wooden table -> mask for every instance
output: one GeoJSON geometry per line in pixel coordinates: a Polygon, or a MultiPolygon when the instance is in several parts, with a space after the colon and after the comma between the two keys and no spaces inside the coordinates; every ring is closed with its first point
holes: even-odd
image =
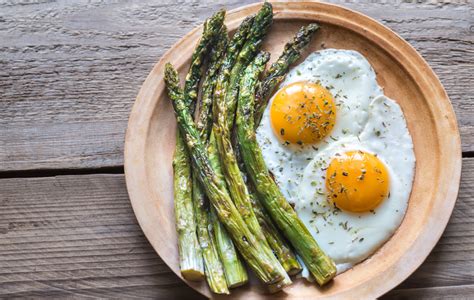
{"type": "MultiPolygon", "coordinates": [[[[0,297],[77,298],[103,297],[120,298],[196,299],[201,297],[172,273],[150,246],[137,223],[129,203],[123,175],[123,144],[128,115],[138,90],[153,65],[170,46],[219,7],[232,8],[252,1],[154,1],[47,1],[6,0],[0,2],[0,297]]],[[[450,222],[441,240],[423,265],[407,280],[383,298],[390,299],[474,298],[474,108],[474,41],[473,6],[470,0],[417,1],[373,3],[369,0],[344,2],[345,6],[369,15],[396,31],[420,52],[439,76],[450,96],[457,115],[463,143],[463,171],[459,198],[450,222]]]]}

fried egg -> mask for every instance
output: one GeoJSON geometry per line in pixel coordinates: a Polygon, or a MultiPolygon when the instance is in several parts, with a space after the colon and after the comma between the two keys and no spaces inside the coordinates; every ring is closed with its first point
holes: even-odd
{"type": "Polygon", "coordinates": [[[415,167],[415,159],[411,137],[409,134],[403,114],[398,104],[384,96],[377,96],[369,107],[369,115],[367,123],[358,137],[347,137],[331,144],[321,150],[305,168],[302,181],[297,190],[299,198],[295,203],[295,209],[322,249],[335,261],[340,273],[368,257],[386,241],[400,225],[406,211],[411,190],[415,167]]]}
{"type": "MultiPolygon", "coordinates": [[[[339,272],[346,270],[369,256],[391,237],[400,224],[407,209],[415,168],[413,145],[402,110],[398,104],[384,95],[376,80],[376,74],[366,59],[356,51],[328,49],[311,54],[305,61],[292,70],[268,105],[257,132],[257,137],[266,163],[283,193],[294,206],[296,211],[323,250],[335,261],[339,272]]],[[[305,269],[303,277],[310,276],[305,269]]]]}

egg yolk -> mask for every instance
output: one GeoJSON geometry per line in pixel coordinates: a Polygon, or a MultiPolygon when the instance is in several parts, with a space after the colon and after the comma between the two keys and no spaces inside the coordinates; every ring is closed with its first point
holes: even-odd
{"type": "Polygon", "coordinates": [[[331,131],[334,126],[336,117],[336,109],[332,95],[327,89],[318,84],[307,82],[296,82],[281,89],[274,97],[270,110],[270,115],[272,127],[275,133],[282,141],[300,145],[305,144],[313,144],[321,140],[331,131]]]}
{"type": "Polygon", "coordinates": [[[372,154],[360,151],[351,151],[338,156],[334,157],[330,163],[326,173],[326,185],[329,199],[340,209],[351,212],[366,212],[374,209],[389,195],[389,175],[387,169],[382,161],[376,156],[372,154]]]}

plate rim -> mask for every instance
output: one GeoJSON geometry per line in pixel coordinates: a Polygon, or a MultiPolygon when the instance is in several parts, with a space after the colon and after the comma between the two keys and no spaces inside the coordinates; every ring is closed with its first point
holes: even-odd
{"type": "MultiPolygon", "coordinates": [[[[428,238],[429,247],[424,244],[422,258],[412,264],[410,268],[406,268],[394,278],[371,290],[371,293],[362,296],[378,297],[391,290],[411,275],[424,261],[430,253],[442,235],[452,214],[457,198],[459,189],[462,164],[461,142],[457,120],[450,99],[438,77],[417,50],[395,32],[376,20],[364,14],[337,4],[305,1],[297,2],[281,0],[277,1],[270,1],[274,6],[283,7],[289,7],[293,9],[297,6],[304,6],[311,10],[321,7],[327,7],[347,13],[352,14],[367,21],[383,32],[377,35],[375,28],[369,33],[382,40],[393,39],[387,42],[388,46],[402,46],[402,51],[397,47],[388,50],[384,49],[388,54],[409,52],[416,64],[412,65],[418,72],[430,75],[423,79],[426,85],[430,85],[443,99],[437,99],[438,105],[444,106],[447,125],[452,126],[454,131],[453,142],[452,169],[450,184],[447,188],[445,201],[447,205],[445,209],[450,212],[444,214],[443,220],[437,219],[435,235],[428,238]]],[[[161,256],[157,248],[150,241],[149,232],[140,216],[144,214],[138,202],[131,199],[137,198],[136,185],[147,185],[138,181],[132,173],[137,173],[137,159],[132,158],[132,154],[137,150],[137,141],[134,134],[139,126],[140,116],[143,120],[143,112],[139,112],[146,103],[144,99],[148,93],[146,90],[157,73],[162,74],[160,69],[176,47],[193,47],[195,43],[189,42],[198,38],[203,25],[199,25],[186,34],[167,50],[155,64],[142,85],[133,105],[126,130],[124,152],[124,166],[126,185],[132,207],[140,227],[156,252],[172,271],[189,286],[206,297],[216,297],[216,295],[210,294],[206,286],[205,291],[196,284],[183,279],[180,273],[175,270],[166,259],[161,256]]],[[[239,22],[238,15],[249,10],[257,10],[263,3],[253,3],[227,11],[227,16],[233,15],[235,20],[230,22],[239,22]]],[[[304,12],[298,11],[298,18],[293,17],[293,19],[308,20],[314,20],[314,15],[308,12],[306,17],[304,12]]],[[[281,18],[281,14],[286,12],[275,10],[275,19],[281,18]]],[[[419,233],[413,245],[422,237],[423,232],[419,233]]],[[[425,231],[429,226],[428,222],[420,230],[425,231]]],[[[401,64],[402,68],[411,75],[410,71],[406,70],[405,65],[401,64]]],[[[284,19],[292,19],[290,15],[284,19]]],[[[140,168],[145,171],[143,164],[140,168]]],[[[149,124],[140,124],[145,127],[149,124]]],[[[226,25],[230,24],[226,19],[226,25]]],[[[393,58],[399,63],[399,59],[393,58]]],[[[144,154],[142,158],[144,164],[144,154]]],[[[406,254],[407,250],[402,256],[406,254]]]]}

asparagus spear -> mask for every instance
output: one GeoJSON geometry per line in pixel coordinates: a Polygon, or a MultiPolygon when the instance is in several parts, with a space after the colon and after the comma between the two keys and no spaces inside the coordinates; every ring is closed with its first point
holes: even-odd
{"type": "Polygon", "coordinates": [[[220,260],[213,234],[208,202],[204,194],[198,184],[197,178],[193,177],[193,202],[196,219],[198,236],[204,260],[206,279],[211,290],[213,292],[217,294],[229,294],[229,292],[225,276],[223,266],[220,260]]]}
{"type": "MultiPolygon", "coordinates": [[[[214,108],[218,107],[217,106],[217,101],[223,101],[225,95],[224,93],[226,90],[231,71],[243,46],[254,22],[255,16],[249,16],[243,20],[236,32],[229,43],[227,49],[225,58],[219,71],[219,74],[217,80],[213,103],[214,108]]],[[[213,109],[214,120],[216,120],[218,116],[217,112],[218,113],[217,109],[213,109]]]]}
{"type": "MultiPolygon", "coordinates": [[[[218,110],[214,126],[214,134],[217,143],[221,164],[224,171],[226,181],[232,196],[233,200],[245,222],[254,235],[257,237],[261,245],[261,251],[273,258],[272,262],[274,266],[281,274],[284,280],[276,285],[281,287],[290,284],[291,280],[285,270],[276,257],[274,257],[271,249],[264,235],[257,219],[253,211],[248,191],[243,178],[241,175],[231,142],[231,131],[234,120],[239,80],[241,71],[253,57],[259,46],[272,20],[272,8],[269,3],[265,3],[257,14],[254,21],[245,43],[237,58],[236,62],[232,69],[228,82],[222,81],[218,81],[216,88],[216,106],[213,108],[218,110]]],[[[269,54],[260,54],[254,62],[257,65],[263,70],[269,58],[269,54]]]]}
{"type": "Polygon", "coordinates": [[[238,103],[237,122],[236,120],[238,138],[241,148],[241,153],[247,171],[251,180],[257,191],[259,198],[266,209],[279,229],[291,243],[301,257],[311,273],[321,286],[331,280],[336,274],[335,264],[320,248],[304,224],[298,217],[296,213],[284,197],[276,184],[271,177],[266,166],[260,149],[256,140],[254,124],[254,109],[256,77],[252,69],[254,66],[250,65],[246,71],[240,82],[240,90],[238,103]]]}
{"type": "MultiPolygon", "coordinates": [[[[243,285],[248,282],[248,274],[243,264],[227,231],[218,219],[215,209],[211,205],[211,217],[212,227],[214,231],[214,237],[224,270],[227,282],[229,288],[234,288],[243,285]]],[[[223,176],[215,143],[214,137],[211,132],[210,142],[207,149],[211,166],[221,182],[224,182],[224,174],[223,176]]]]}
{"type": "MultiPolygon", "coordinates": [[[[225,176],[232,198],[244,220],[256,236],[264,241],[264,237],[259,228],[255,215],[253,215],[249,196],[245,183],[240,175],[237,163],[230,144],[230,126],[227,124],[233,124],[233,116],[228,116],[227,113],[228,108],[227,104],[232,105],[235,101],[230,99],[231,93],[230,83],[239,83],[236,79],[241,77],[239,73],[234,74],[234,69],[241,69],[242,60],[248,60],[248,56],[253,54],[246,50],[249,41],[253,41],[256,30],[254,28],[262,28],[262,23],[267,24],[269,17],[271,20],[271,5],[266,2],[262,8],[256,16],[251,29],[247,35],[249,39],[244,45],[239,54],[235,55],[238,49],[229,49],[226,63],[222,66],[218,80],[216,85],[214,107],[214,125],[213,132],[221,162],[221,167],[224,172],[225,176]],[[232,68],[229,62],[230,57],[235,57],[236,63],[232,68]],[[247,56],[241,57],[240,53],[245,53],[247,56]],[[232,72],[228,73],[231,68],[232,72]],[[229,97],[229,101],[225,100],[229,97]]],[[[262,60],[263,65],[267,62],[262,60]]]]}
{"type": "Polygon", "coordinates": [[[194,109],[198,94],[198,88],[202,74],[202,66],[205,55],[208,53],[210,45],[211,45],[219,34],[223,25],[225,14],[225,10],[220,10],[207,20],[204,24],[203,34],[197,46],[192,55],[190,68],[187,74],[184,89],[184,100],[186,105],[191,108],[191,112],[194,112],[194,109]]]}
{"type": "MultiPolygon", "coordinates": [[[[213,241],[216,246],[223,268],[228,288],[234,288],[243,285],[248,282],[248,274],[241,260],[238,255],[234,245],[226,230],[218,219],[215,209],[211,205],[209,209],[211,226],[209,228],[213,241]]],[[[212,168],[216,171],[216,175],[223,181],[223,176],[219,160],[217,153],[217,149],[214,148],[216,142],[210,142],[208,146],[208,152],[209,158],[212,168]]],[[[204,123],[197,122],[197,127],[203,126],[205,127],[204,123]]],[[[205,132],[201,131],[201,138],[205,138],[205,132]]],[[[199,183],[199,190],[202,192],[202,189],[199,183]]],[[[212,135],[210,139],[214,139],[212,135]]],[[[198,177],[196,175],[193,180],[198,177]]]]}
{"type": "Polygon", "coordinates": [[[234,124],[235,114],[237,103],[237,99],[239,88],[239,83],[241,75],[245,68],[250,62],[258,51],[269,28],[273,20],[273,14],[272,5],[266,1],[260,10],[256,15],[251,29],[247,36],[246,41],[242,49],[239,53],[235,64],[232,68],[228,81],[228,84],[220,88],[225,88],[225,94],[222,94],[221,98],[217,98],[217,103],[220,104],[218,113],[220,113],[222,118],[221,123],[226,125],[229,132],[234,124]]]}
{"type": "Polygon", "coordinates": [[[272,250],[279,261],[289,275],[296,275],[302,271],[302,267],[293,251],[284,238],[280,233],[273,223],[270,217],[261,205],[255,192],[255,188],[252,186],[252,182],[248,178],[248,176],[245,170],[245,166],[240,153],[240,149],[238,145],[237,135],[235,131],[232,137],[232,141],[241,173],[247,185],[249,192],[253,211],[259,223],[265,237],[272,250]]]}
{"type": "Polygon", "coordinates": [[[237,135],[235,131],[232,137],[232,143],[235,150],[236,157],[243,177],[247,185],[249,192],[253,211],[257,219],[263,233],[270,247],[281,264],[289,275],[296,275],[302,271],[302,267],[291,248],[275,226],[269,216],[261,205],[255,192],[255,188],[252,186],[252,182],[248,178],[248,176],[245,170],[245,166],[240,153],[240,148],[238,145],[237,135]]]}
{"type": "Polygon", "coordinates": [[[178,236],[178,241],[179,261],[181,273],[186,280],[197,281],[204,279],[204,269],[202,253],[200,248],[196,231],[196,226],[195,217],[193,209],[193,204],[191,200],[192,193],[191,188],[191,170],[190,163],[185,144],[178,131],[177,136],[177,140],[175,153],[173,161],[174,177],[174,202],[176,225],[178,236]]]}
{"type": "Polygon", "coordinates": [[[216,84],[219,69],[223,62],[227,45],[229,39],[226,26],[223,25],[219,34],[216,38],[217,40],[215,45],[211,50],[208,69],[202,85],[202,93],[199,104],[199,113],[196,117],[196,128],[200,131],[200,135],[203,140],[207,141],[211,130],[212,122],[212,116],[211,112],[213,95],[216,84]]]}
{"type": "Polygon", "coordinates": [[[208,198],[218,214],[219,220],[223,223],[235,244],[247,263],[254,271],[259,279],[266,284],[270,284],[281,281],[283,279],[280,273],[272,264],[272,260],[275,256],[269,256],[260,250],[260,244],[243,220],[236,207],[233,203],[226,189],[225,184],[216,174],[211,165],[203,143],[196,128],[189,110],[184,101],[184,97],[179,88],[179,81],[177,71],[168,63],[165,67],[165,73],[164,78],[166,83],[168,94],[172,102],[179,128],[186,142],[187,148],[190,154],[193,167],[198,171],[198,178],[204,189],[208,198]]]}
{"type": "Polygon", "coordinates": [[[214,241],[217,246],[220,258],[224,268],[225,276],[229,288],[233,288],[244,285],[248,282],[248,275],[244,265],[243,264],[227,231],[219,220],[214,208],[211,205],[210,214],[212,226],[211,228],[213,233],[214,241]]]}
{"type": "MultiPolygon", "coordinates": [[[[201,280],[204,276],[204,270],[202,252],[199,246],[198,239],[196,232],[196,223],[192,200],[191,175],[190,162],[184,142],[179,132],[177,134],[177,144],[173,159],[175,202],[175,213],[178,236],[178,245],[180,260],[180,267],[183,277],[189,280],[201,280]]],[[[209,45],[215,38],[223,24],[225,11],[220,11],[205,22],[204,26],[203,35],[197,47],[193,52],[191,66],[186,78],[184,98],[185,103],[193,110],[194,106],[193,104],[197,97],[197,93],[201,72],[202,61],[208,50],[209,45]]]]}
{"type": "MultiPolygon", "coordinates": [[[[225,276],[223,266],[220,260],[214,235],[208,201],[197,179],[197,174],[192,177],[193,183],[193,202],[196,219],[198,236],[203,255],[205,268],[206,278],[212,292],[219,294],[229,294],[229,292],[225,276]]],[[[222,26],[214,46],[211,50],[207,73],[203,82],[202,93],[200,101],[200,110],[195,120],[197,129],[200,131],[200,135],[203,140],[207,139],[209,128],[208,121],[210,113],[212,99],[212,95],[215,84],[216,73],[222,61],[220,56],[223,56],[227,42],[227,32],[225,26],[222,26]]]]}
{"type": "MultiPolygon", "coordinates": [[[[213,225],[214,235],[220,257],[223,264],[228,286],[231,288],[245,284],[248,280],[248,276],[244,266],[238,256],[235,247],[226,230],[218,220],[215,210],[211,206],[211,220],[213,225]]],[[[226,80],[230,74],[228,70],[232,67],[250,29],[253,23],[254,17],[247,17],[240,25],[227,47],[226,54],[216,79],[216,85],[226,80]]],[[[224,182],[224,178],[220,164],[215,137],[211,129],[209,144],[207,149],[212,168],[215,170],[217,176],[219,176],[220,180],[224,182]]],[[[214,99],[218,96],[217,93],[214,93],[214,99]]],[[[215,99],[212,104],[215,108],[215,99]]],[[[217,112],[214,108],[212,112],[217,112]]]]}
{"type": "Polygon", "coordinates": [[[238,147],[233,147],[235,138],[231,133],[234,122],[238,91],[239,78],[243,70],[253,57],[260,46],[265,35],[272,22],[273,14],[271,4],[266,2],[255,17],[252,27],[246,36],[242,35],[240,39],[245,41],[241,51],[234,51],[230,56],[234,58],[235,64],[231,63],[224,65],[216,87],[214,122],[219,125],[216,129],[220,134],[216,135],[219,142],[217,145],[219,150],[226,175],[229,180],[234,179],[234,182],[227,182],[230,187],[232,195],[236,195],[238,203],[243,203],[243,207],[250,211],[244,214],[249,215],[250,221],[256,222],[255,216],[250,216],[252,212],[249,195],[245,183],[244,177],[235,175],[239,173],[239,151],[238,147]],[[226,140],[230,138],[231,144],[226,140]]]}
{"type": "MultiPolygon", "coordinates": [[[[289,67],[289,65],[293,63],[299,58],[301,50],[308,44],[311,37],[318,28],[317,24],[311,24],[308,26],[302,27],[291,42],[287,43],[284,51],[276,62],[271,66],[266,79],[261,87],[263,88],[264,92],[257,88],[257,96],[265,101],[256,103],[257,115],[259,112],[259,103],[262,103],[262,114],[269,97],[275,88],[283,79],[289,67]]],[[[287,272],[291,275],[295,274],[301,271],[301,266],[292,251],[273,224],[270,218],[263,209],[255,196],[251,194],[253,209],[263,230],[268,242],[281,263],[287,272]]],[[[232,142],[239,166],[246,181],[248,177],[245,170],[238,145],[237,133],[232,135],[232,142]]],[[[247,182],[249,189],[252,188],[251,182],[247,182]]],[[[260,117],[254,118],[259,121],[260,117]]]]}
{"type": "MultiPolygon", "coordinates": [[[[247,35],[238,38],[241,40],[247,39],[238,55],[238,48],[229,48],[227,60],[222,66],[216,87],[214,101],[214,125],[213,132],[220,158],[221,165],[233,200],[245,221],[255,235],[262,240],[265,240],[257,220],[252,210],[249,194],[244,180],[241,175],[231,143],[231,130],[234,122],[235,108],[233,113],[229,113],[236,105],[236,96],[238,92],[238,81],[242,69],[253,56],[256,50],[254,46],[260,43],[263,36],[272,20],[272,7],[269,3],[265,3],[257,14],[247,35]],[[233,66],[230,61],[233,57],[236,62],[233,66]]],[[[260,58],[260,62],[264,66],[269,55],[260,58]]]]}
{"type": "Polygon", "coordinates": [[[285,45],[284,50],[280,56],[271,66],[267,72],[265,77],[256,92],[255,115],[255,125],[258,126],[269,99],[277,87],[285,77],[290,65],[298,60],[303,49],[307,46],[315,32],[319,29],[319,25],[313,23],[301,28],[291,41],[285,45]]]}
{"type": "MultiPolygon", "coordinates": [[[[215,214],[212,220],[216,242],[220,257],[223,264],[228,286],[231,288],[245,284],[248,280],[248,275],[236,251],[235,247],[226,230],[219,222],[215,210],[211,207],[211,214],[215,214]]],[[[239,52],[243,45],[254,20],[253,16],[246,18],[240,25],[236,32],[229,43],[226,50],[226,54],[216,79],[216,91],[214,94],[213,106],[215,107],[215,100],[218,96],[217,85],[221,84],[227,80],[230,75],[230,71],[236,59],[239,52]]],[[[220,165],[215,136],[211,130],[209,144],[207,149],[212,168],[215,170],[217,176],[224,182],[224,176],[220,165]]],[[[215,108],[212,112],[215,113],[215,108]]]]}
{"type": "Polygon", "coordinates": [[[238,164],[249,191],[253,211],[265,237],[272,250],[279,261],[289,275],[296,275],[302,271],[302,267],[293,251],[286,241],[275,226],[269,215],[265,211],[261,205],[255,192],[255,189],[252,185],[245,170],[245,166],[240,153],[240,148],[238,145],[237,135],[234,131],[232,137],[232,142],[235,152],[238,164]]]}
{"type": "Polygon", "coordinates": [[[267,240],[275,255],[278,259],[289,275],[295,275],[301,272],[302,268],[291,248],[275,226],[260,203],[255,194],[251,194],[252,206],[264,234],[267,240]]]}

